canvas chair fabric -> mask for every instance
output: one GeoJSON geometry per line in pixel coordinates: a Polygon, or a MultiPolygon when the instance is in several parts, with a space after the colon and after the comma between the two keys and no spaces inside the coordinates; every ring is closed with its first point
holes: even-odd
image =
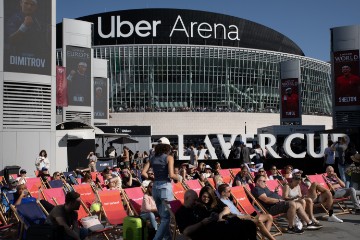
{"type": "Polygon", "coordinates": [[[104,213],[109,224],[113,225],[117,225],[122,224],[124,219],[127,215],[127,213],[124,207],[123,202],[121,198],[120,193],[118,190],[108,190],[106,191],[99,191],[98,194],[100,201],[102,205],[102,209],[104,213]]]}
{"type": "Polygon", "coordinates": [[[36,202],[30,202],[22,204],[16,206],[16,210],[21,220],[26,225],[24,226],[29,226],[35,224],[42,224],[44,223],[46,219],[46,215],[45,214],[40,207],[36,202]]]}
{"type": "Polygon", "coordinates": [[[64,184],[62,180],[52,180],[48,182],[48,183],[51,188],[61,188],[65,185],[64,184]]]}
{"type": "Polygon", "coordinates": [[[187,187],[187,189],[191,189],[195,191],[198,195],[198,197],[201,190],[202,186],[198,179],[195,180],[186,180],[185,183],[187,187]]]}
{"type": "Polygon", "coordinates": [[[229,169],[222,169],[218,170],[218,172],[223,178],[226,177],[231,177],[231,173],[229,169]]]}
{"type": "Polygon", "coordinates": [[[59,205],[65,204],[65,193],[63,188],[52,188],[50,189],[44,189],[42,190],[42,194],[45,200],[54,205],[54,206],[59,205]]]}
{"type": "Polygon", "coordinates": [[[283,187],[279,181],[277,180],[267,180],[266,182],[266,186],[267,186],[269,190],[275,192],[275,189],[279,186],[277,194],[280,196],[282,196],[283,192],[283,188],[281,187],[283,187]]]}
{"type": "Polygon", "coordinates": [[[215,178],[207,178],[207,181],[210,186],[215,190],[216,190],[216,185],[214,179],[215,178]]]}
{"type": "Polygon", "coordinates": [[[185,192],[186,190],[182,184],[183,183],[177,182],[179,183],[176,183],[172,185],[173,191],[173,192],[175,199],[180,200],[182,204],[184,202],[184,198],[185,192]]]}
{"type": "Polygon", "coordinates": [[[140,215],[141,211],[141,208],[144,195],[144,191],[143,191],[142,187],[135,187],[133,188],[128,188],[124,189],[125,195],[127,199],[127,200],[135,213],[135,215],[140,215]]]}
{"type": "Polygon", "coordinates": [[[73,186],[74,190],[75,191],[79,193],[80,195],[81,200],[82,200],[87,208],[89,208],[94,201],[96,200],[96,196],[93,190],[93,189],[90,184],[81,184],[79,185],[75,185],[73,186]]]}
{"type": "Polygon", "coordinates": [[[43,188],[44,185],[43,184],[40,177],[37,177],[33,178],[28,178],[27,177],[26,182],[25,184],[29,192],[37,190],[40,188],[43,188]]]}

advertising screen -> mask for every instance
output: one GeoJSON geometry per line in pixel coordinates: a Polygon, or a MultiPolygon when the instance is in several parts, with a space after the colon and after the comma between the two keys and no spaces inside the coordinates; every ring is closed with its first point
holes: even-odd
{"type": "Polygon", "coordinates": [[[108,117],[108,98],[107,93],[108,93],[107,89],[108,89],[107,83],[107,79],[105,78],[94,78],[94,119],[107,119],[108,117]]]}
{"type": "Polygon", "coordinates": [[[333,53],[334,73],[335,85],[334,83],[335,102],[335,106],[349,106],[360,105],[360,85],[359,62],[359,50],[350,50],[348,51],[339,51],[333,53]]]}
{"type": "Polygon", "coordinates": [[[91,49],[87,48],[83,48],[71,46],[66,46],[66,66],[67,70],[68,92],[68,104],[71,106],[91,106],[91,49]]]}
{"type": "Polygon", "coordinates": [[[46,0],[4,0],[4,71],[9,72],[27,73],[47,75],[51,75],[51,54],[52,56],[51,45],[52,42],[51,37],[52,1],[46,0]]]}
{"type": "Polygon", "coordinates": [[[66,70],[65,68],[60,66],[56,66],[56,106],[63,107],[67,107],[68,105],[68,97],[67,92],[68,94],[66,75],[66,70]]]}
{"type": "Polygon", "coordinates": [[[297,78],[290,78],[288,79],[281,79],[281,105],[282,103],[281,112],[281,118],[287,119],[298,118],[300,117],[300,113],[299,109],[300,109],[299,87],[299,82],[297,78]]]}

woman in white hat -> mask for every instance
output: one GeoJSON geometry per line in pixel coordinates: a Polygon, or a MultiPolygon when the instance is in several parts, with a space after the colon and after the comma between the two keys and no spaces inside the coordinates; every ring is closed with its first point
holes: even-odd
{"type": "Polygon", "coordinates": [[[163,201],[169,201],[174,200],[174,196],[172,190],[171,179],[178,180],[177,176],[174,172],[174,158],[170,155],[171,149],[170,141],[165,137],[163,137],[158,140],[158,145],[155,146],[155,155],[150,157],[150,161],[145,164],[141,174],[147,178],[148,176],[148,171],[151,165],[153,170],[155,179],[153,185],[152,193],[161,221],[155,236],[153,240],[159,240],[164,239],[169,240],[171,239],[170,228],[170,214],[166,207],[166,203],[163,201]]]}
{"type": "Polygon", "coordinates": [[[351,176],[351,186],[356,190],[360,190],[360,154],[358,153],[357,153],[350,157],[353,161],[353,163],[346,169],[346,173],[350,176],[351,176]]]}

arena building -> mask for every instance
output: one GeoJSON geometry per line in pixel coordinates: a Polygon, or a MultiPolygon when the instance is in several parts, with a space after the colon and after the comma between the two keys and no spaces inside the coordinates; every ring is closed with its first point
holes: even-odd
{"type": "MultiPolygon", "coordinates": [[[[110,124],[132,123],[136,125],[149,125],[149,115],[140,112],[191,112],[224,112],[263,113],[258,115],[246,115],[248,120],[255,119],[259,122],[258,116],[264,120],[262,125],[257,123],[252,128],[267,126],[266,120],[279,123],[279,102],[280,62],[299,59],[301,71],[301,84],[302,114],[311,116],[302,124],[325,124],[327,128],[331,128],[331,120],[330,116],[331,112],[331,68],[329,63],[306,57],[301,49],[291,39],[272,29],[248,20],[216,13],[191,10],[169,9],[138,9],[102,13],[78,18],[93,23],[93,41],[94,57],[109,60],[110,98],[110,109],[114,112],[130,112],[120,116],[113,115],[110,124]]],[[[57,65],[62,65],[62,23],[57,25],[57,65]]],[[[166,117],[165,113],[161,113],[161,117],[183,121],[178,114],[166,117]]],[[[154,127],[153,133],[160,133],[154,127]]],[[[186,115],[186,119],[195,117],[186,115]]],[[[225,130],[226,134],[232,129],[225,130]]],[[[236,115],[231,118],[241,117],[236,115]]],[[[159,128],[164,126],[160,123],[159,128]]]]}

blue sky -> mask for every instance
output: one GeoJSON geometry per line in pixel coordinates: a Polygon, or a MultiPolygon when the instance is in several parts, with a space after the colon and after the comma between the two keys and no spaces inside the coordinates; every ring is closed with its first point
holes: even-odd
{"type": "Polygon", "coordinates": [[[242,18],[267,26],[285,35],[291,39],[303,49],[305,56],[325,61],[329,61],[330,57],[330,28],[349,25],[355,25],[360,24],[360,0],[57,0],[57,22],[59,22],[64,18],[74,18],[102,12],[128,9],[151,8],[174,8],[200,10],[225,14],[242,18]]]}

